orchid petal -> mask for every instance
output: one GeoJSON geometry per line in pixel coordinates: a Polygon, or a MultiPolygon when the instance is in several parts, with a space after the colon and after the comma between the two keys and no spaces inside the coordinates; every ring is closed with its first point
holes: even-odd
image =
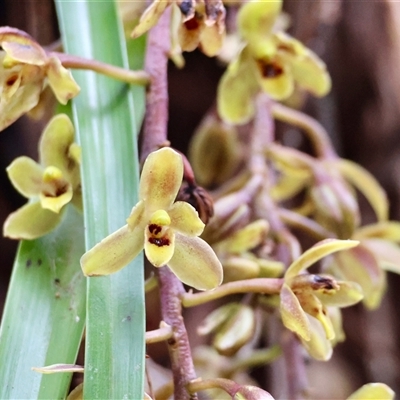
{"type": "Polygon", "coordinates": [[[73,78],[71,72],[62,66],[61,61],[56,57],[50,57],[48,63],[47,77],[49,84],[53,91],[57,99],[61,104],[65,105],[72,98],[79,94],[80,88],[73,78]]]}
{"type": "Polygon", "coordinates": [[[150,5],[144,12],[141,17],[138,25],[134,29],[131,34],[131,38],[136,38],[140,36],[146,32],[151,28],[157,24],[158,20],[166,8],[171,2],[167,0],[154,0],[150,5]]]}
{"type": "Polygon", "coordinates": [[[39,45],[33,46],[34,43],[25,44],[14,42],[7,42],[5,41],[0,44],[4,50],[11,59],[16,61],[20,63],[28,64],[40,66],[44,66],[47,60],[47,56],[43,50],[39,45]]]}
{"type": "Polygon", "coordinates": [[[192,236],[199,236],[203,232],[205,225],[199,217],[198,213],[193,206],[186,202],[179,201],[174,203],[168,211],[168,213],[171,219],[171,227],[178,232],[185,235],[192,236]]]}
{"type": "Polygon", "coordinates": [[[44,73],[40,67],[32,65],[24,65],[15,67],[11,71],[5,70],[2,64],[2,57],[0,53],[0,87],[6,88],[9,87],[13,90],[4,90],[0,95],[0,130],[4,129],[24,114],[36,106],[38,103],[42,89],[44,77],[44,73]],[[20,85],[23,80],[24,85],[20,85]]]}
{"type": "Polygon", "coordinates": [[[324,330],[321,324],[318,320],[311,316],[307,315],[310,327],[310,340],[306,341],[301,339],[302,344],[310,355],[312,357],[317,360],[326,361],[330,359],[333,351],[331,342],[327,338],[324,330]]]}
{"type": "Polygon", "coordinates": [[[254,116],[255,110],[254,99],[259,90],[259,86],[254,74],[254,63],[249,53],[248,49],[245,48],[237,60],[230,64],[228,68],[223,75],[218,86],[217,97],[218,113],[224,121],[234,124],[243,124],[247,122],[254,116]]]}
{"type": "Polygon", "coordinates": [[[298,299],[291,289],[287,284],[283,284],[280,294],[280,311],[282,319],[283,324],[290,330],[297,334],[306,341],[310,340],[311,336],[310,323],[298,299]]]}
{"type": "Polygon", "coordinates": [[[346,281],[337,281],[338,286],[339,284],[339,289],[330,291],[326,290],[317,290],[313,292],[315,296],[319,298],[323,305],[328,306],[342,307],[340,308],[351,306],[361,301],[364,296],[363,291],[360,285],[354,282],[346,281]]]}
{"type": "Polygon", "coordinates": [[[69,149],[74,141],[74,128],[68,116],[64,114],[59,114],[52,118],[45,128],[41,137],[39,145],[39,154],[42,165],[47,166],[54,166],[61,170],[64,175],[75,169],[79,169],[79,165],[72,159],[68,157],[69,149]]]}
{"type": "Polygon", "coordinates": [[[363,226],[357,229],[357,231],[353,234],[353,238],[357,240],[372,239],[379,239],[396,242],[400,242],[400,222],[396,221],[384,221],[375,223],[363,226]]]}
{"type": "MultiPolygon", "coordinates": [[[[127,223],[132,230],[139,226],[144,230],[147,223],[148,222],[146,218],[145,211],[145,204],[143,201],[139,201],[132,209],[130,215],[127,219],[127,223]]],[[[144,236],[143,239],[144,241],[144,236]]]]}
{"type": "Polygon", "coordinates": [[[237,253],[239,254],[248,250],[250,250],[261,244],[265,237],[269,227],[268,221],[260,219],[247,225],[243,228],[234,233],[226,239],[218,244],[218,248],[225,251],[229,253],[237,253]]]}
{"type": "Polygon", "coordinates": [[[144,239],[143,226],[137,225],[132,229],[127,225],[124,226],[104,239],[83,255],[81,259],[81,265],[83,272],[86,276],[95,276],[108,275],[116,272],[124,267],[138,255],[143,248],[144,239]]]}
{"type": "Polygon", "coordinates": [[[362,244],[358,247],[334,255],[332,264],[328,269],[343,280],[357,282],[362,288],[364,295],[363,301],[366,306],[371,309],[378,307],[386,287],[386,277],[384,271],[380,268],[379,263],[374,253],[362,244]]]}
{"type": "Polygon", "coordinates": [[[335,333],[331,322],[326,310],[324,306],[318,298],[312,293],[305,292],[297,294],[300,303],[304,311],[318,320],[321,324],[324,329],[327,339],[330,340],[334,339],[335,333]]]}
{"type": "Polygon", "coordinates": [[[199,290],[208,290],[213,289],[221,284],[223,277],[223,272],[221,264],[211,247],[203,240],[197,237],[189,237],[177,233],[175,239],[175,252],[168,265],[173,272],[182,282],[199,290]]]}
{"type": "Polygon", "coordinates": [[[172,204],[176,197],[182,182],[183,174],[183,165],[182,156],[170,148],[163,148],[149,154],[144,164],[140,181],[139,198],[146,202],[146,208],[151,213],[159,209],[163,209],[167,210],[172,204]]]}
{"type": "Polygon", "coordinates": [[[358,245],[359,243],[358,241],[348,240],[326,239],[317,243],[305,252],[297,259],[291,264],[285,274],[285,279],[291,278],[299,274],[310,266],[324,257],[328,255],[342,250],[349,249],[358,245]]]}
{"type": "Polygon", "coordinates": [[[181,23],[178,29],[178,38],[179,44],[182,50],[189,52],[195,50],[199,44],[201,34],[205,27],[204,21],[199,17],[195,13],[192,18],[181,23]]]}
{"type": "Polygon", "coordinates": [[[43,209],[39,202],[29,203],[9,215],[4,224],[3,229],[3,235],[13,239],[21,239],[32,240],[42,236],[48,233],[55,228],[62,218],[62,213],[58,214],[48,210],[43,209]]]}
{"type": "Polygon", "coordinates": [[[283,100],[289,97],[294,92],[294,80],[287,66],[283,63],[276,60],[269,61],[271,60],[257,59],[257,75],[258,81],[263,91],[269,95],[273,100],[283,100]]]}
{"type": "Polygon", "coordinates": [[[370,383],[364,385],[359,389],[348,397],[347,400],[393,400],[395,397],[395,393],[390,387],[383,383],[370,383]]]}
{"type": "Polygon", "coordinates": [[[366,239],[362,241],[362,244],[375,255],[378,261],[380,267],[385,270],[395,273],[400,274],[400,248],[397,244],[381,239],[374,239],[366,239]]]}
{"type": "Polygon", "coordinates": [[[42,187],[42,183],[43,169],[40,165],[30,158],[25,156],[21,156],[14,160],[7,168],[7,174],[13,185],[22,195],[28,198],[39,195],[42,187]]]}
{"type": "Polygon", "coordinates": [[[67,185],[66,191],[60,195],[56,196],[47,195],[43,193],[40,193],[40,202],[42,207],[51,211],[55,213],[59,213],[64,206],[71,201],[73,195],[73,191],[71,185],[67,185]]]}
{"type": "Polygon", "coordinates": [[[271,34],[274,23],[282,8],[282,1],[269,1],[251,0],[244,4],[240,9],[238,15],[238,25],[241,35],[249,42],[256,42],[263,39],[271,34]]]}
{"type": "Polygon", "coordinates": [[[175,245],[175,234],[173,230],[168,227],[163,234],[155,236],[150,232],[149,227],[145,231],[145,237],[144,248],[147,259],[156,267],[160,267],[166,265],[170,260],[174,253],[175,245]]]}

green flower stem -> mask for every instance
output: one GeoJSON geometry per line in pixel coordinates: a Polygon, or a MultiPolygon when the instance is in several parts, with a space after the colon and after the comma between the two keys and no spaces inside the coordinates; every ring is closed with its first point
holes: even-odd
{"type": "Polygon", "coordinates": [[[146,344],[149,344],[156,343],[170,339],[173,335],[173,332],[171,326],[161,321],[160,328],[158,329],[146,332],[145,339],[146,337],[146,344]]]}
{"type": "Polygon", "coordinates": [[[245,358],[241,358],[232,361],[232,364],[226,372],[227,376],[230,376],[239,371],[246,370],[260,366],[271,363],[275,360],[282,355],[282,350],[279,345],[275,345],[271,347],[266,349],[261,349],[253,351],[249,357],[245,358]]]}
{"type": "Polygon", "coordinates": [[[48,55],[54,55],[59,58],[62,64],[66,68],[86,70],[90,70],[130,84],[147,85],[150,83],[150,79],[149,74],[144,71],[134,71],[109,64],[95,60],[87,59],[77,56],[67,54],[63,53],[53,52],[48,55]]]}
{"type": "Polygon", "coordinates": [[[326,159],[332,159],[336,158],[336,154],[334,150],[328,134],[323,126],[317,121],[311,117],[301,112],[278,103],[273,103],[271,109],[272,114],[275,119],[295,126],[302,129],[308,136],[308,137],[314,146],[317,156],[326,159]]]}
{"type": "Polygon", "coordinates": [[[222,285],[212,291],[193,293],[184,293],[181,297],[183,306],[187,308],[197,306],[229,295],[236,294],[254,293],[263,294],[279,294],[283,283],[283,279],[277,278],[256,278],[231,282],[222,285]]]}

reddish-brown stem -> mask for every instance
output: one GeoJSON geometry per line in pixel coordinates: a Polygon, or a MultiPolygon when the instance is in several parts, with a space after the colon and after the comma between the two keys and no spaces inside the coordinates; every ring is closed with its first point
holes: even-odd
{"type": "Polygon", "coordinates": [[[161,311],[163,320],[172,327],[173,335],[167,342],[170,357],[174,383],[174,398],[182,400],[192,400],[197,399],[197,395],[189,393],[185,387],[188,383],[196,378],[196,374],[194,368],[186,329],[183,321],[182,310],[180,298],[185,292],[183,285],[170,270],[168,267],[163,267],[158,270],[160,282],[161,311]]]}
{"type": "Polygon", "coordinates": [[[147,48],[145,59],[145,71],[150,75],[151,83],[147,94],[146,107],[146,112],[144,124],[144,136],[143,136],[141,157],[142,161],[147,157],[149,153],[163,146],[167,143],[168,101],[167,67],[170,44],[169,24],[170,19],[170,7],[164,11],[156,26],[150,30],[148,35],[147,48]]]}
{"type": "MultiPolygon", "coordinates": [[[[145,68],[151,77],[151,85],[147,95],[146,110],[142,148],[142,161],[146,158],[149,153],[161,147],[167,143],[168,99],[167,74],[167,56],[170,45],[169,36],[170,7],[163,14],[155,27],[149,31],[145,64],[145,68]]],[[[182,284],[167,266],[158,269],[162,320],[172,328],[172,335],[167,341],[170,356],[174,385],[174,399],[189,400],[197,399],[197,395],[192,395],[187,391],[186,386],[190,381],[196,378],[186,329],[182,315],[181,297],[185,290],[182,284]]]]}

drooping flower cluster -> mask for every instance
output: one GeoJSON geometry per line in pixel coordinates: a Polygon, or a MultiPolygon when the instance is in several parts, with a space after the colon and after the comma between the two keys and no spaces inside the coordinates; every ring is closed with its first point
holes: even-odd
{"type": "Polygon", "coordinates": [[[199,217],[197,212],[190,204],[180,201],[174,202],[182,182],[183,174],[183,163],[181,155],[169,148],[163,148],[149,155],[144,164],[140,182],[139,197],[139,202],[132,210],[126,225],[107,237],[82,256],[81,263],[83,271],[87,276],[106,275],[116,272],[125,266],[138,255],[143,248],[147,258],[156,267],[168,266],[181,281],[200,290],[212,289],[218,286],[222,281],[222,267],[217,257],[209,245],[203,240],[198,237],[204,229],[204,224],[199,217]]]}
{"type": "Polygon", "coordinates": [[[216,55],[221,47],[225,32],[225,8],[220,0],[212,2],[201,0],[186,0],[182,1],[168,0],[155,0],[149,6],[142,15],[138,23],[133,30],[131,36],[134,38],[141,36],[155,25],[168,6],[171,6],[171,43],[170,56],[175,63],[179,66],[183,66],[184,62],[181,53],[184,51],[192,51],[199,47],[206,55],[211,56],[216,55]]]}
{"type": "Polygon", "coordinates": [[[0,131],[7,127],[25,113],[32,109],[38,104],[40,96],[48,83],[60,103],[64,104],[79,93],[80,89],[72,77],[69,71],[63,67],[59,59],[53,55],[48,55],[44,49],[30,36],[26,33],[17,29],[8,27],[0,27],[0,70],[0,131]]]}
{"type": "Polygon", "coordinates": [[[246,43],[237,58],[232,61],[221,79],[218,89],[218,110],[221,117],[228,122],[239,124],[247,122],[254,116],[255,110],[254,98],[261,91],[267,93],[272,99],[283,100],[287,98],[293,93],[296,83],[317,96],[323,96],[329,92],[331,86],[331,82],[324,63],[310,50],[297,40],[280,31],[274,31],[274,26],[282,6],[282,1],[267,1],[251,0],[242,6],[238,14],[238,29],[246,43]]]}
{"type": "Polygon", "coordinates": [[[63,113],[52,118],[43,132],[39,145],[40,164],[25,156],[19,157],[11,163],[7,170],[8,175],[15,188],[24,196],[30,200],[30,202],[10,215],[5,221],[3,229],[4,236],[16,239],[35,239],[51,231],[61,220],[66,205],[70,202],[81,209],[81,198],[80,175],[79,169],[81,154],[80,148],[74,141],[74,128],[69,118],[63,113]]]}

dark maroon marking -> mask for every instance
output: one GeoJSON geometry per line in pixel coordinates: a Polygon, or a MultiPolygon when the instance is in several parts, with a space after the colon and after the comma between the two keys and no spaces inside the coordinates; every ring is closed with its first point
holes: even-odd
{"type": "Polygon", "coordinates": [[[29,258],[26,262],[26,267],[29,268],[32,264],[32,262],[29,258]]]}
{"type": "Polygon", "coordinates": [[[38,259],[37,264],[39,266],[41,266],[42,262],[42,260],[40,259],[38,259]]]}
{"type": "Polygon", "coordinates": [[[18,75],[13,75],[7,79],[6,84],[7,86],[11,86],[17,81],[18,77],[18,75]]]}
{"type": "Polygon", "coordinates": [[[58,285],[60,284],[60,279],[59,278],[55,278],[54,281],[55,284],[58,285]]]}
{"type": "Polygon", "coordinates": [[[185,22],[184,23],[185,26],[187,30],[195,30],[199,28],[199,22],[196,17],[195,15],[194,17],[185,22]]]}
{"type": "Polygon", "coordinates": [[[170,240],[166,238],[149,238],[149,242],[158,246],[158,247],[167,246],[170,244],[170,240]]]}
{"type": "Polygon", "coordinates": [[[263,77],[268,78],[274,78],[284,73],[282,66],[281,68],[277,63],[271,62],[267,63],[263,62],[265,61],[259,60],[258,64],[261,70],[261,73],[263,77]]]}
{"type": "Polygon", "coordinates": [[[148,228],[151,234],[152,234],[156,235],[160,233],[162,229],[162,227],[156,224],[150,224],[148,228]]]}

